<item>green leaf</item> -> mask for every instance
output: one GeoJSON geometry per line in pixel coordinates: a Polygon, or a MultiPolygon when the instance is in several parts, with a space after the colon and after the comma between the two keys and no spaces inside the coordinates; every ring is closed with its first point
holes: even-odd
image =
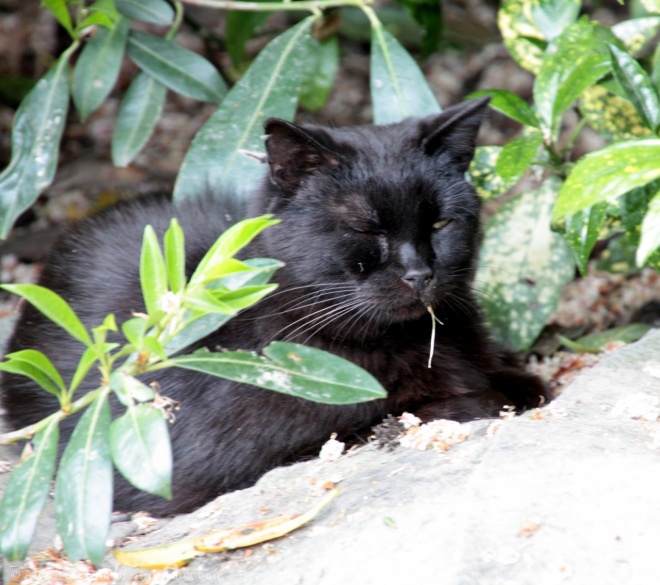
{"type": "Polygon", "coordinates": [[[562,115],[585,90],[611,71],[611,59],[606,43],[620,43],[609,29],[582,19],[570,27],[550,44],[534,86],[534,100],[541,122],[555,140],[560,127],[562,115]]]}
{"type": "Polygon", "coordinates": [[[185,242],[184,233],[176,219],[172,218],[169,229],[165,233],[163,241],[164,245],[165,261],[169,288],[172,292],[177,293],[181,291],[185,285],[186,281],[185,266],[185,242]]]}
{"type": "Polygon", "coordinates": [[[66,0],[42,0],[40,5],[47,7],[51,12],[59,23],[69,34],[72,38],[74,35],[73,26],[71,16],[68,9],[66,0]]]}
{"type": "Polygon", "coordinates": [[[629,101],[633,104],[646,126],[654,132],[660,123],[660,104],[657,93],[648,75],[635,59],[614,45],[609,45],[615,78],[624,90],[629,101]]]}
{"type": "Polygon", "coordinates": [[[240,289],[219,295],[218,299],[236,311],[242,310],[255,304],[277,288],[277,284],[265,285],[245,286],[240,289]]]}
{"type": "Polygon", "coordinates": [[[643,7],[649,12],[655,13],[660,12],[660,0],[640,0],[643,7]]]}
{"type": "Polygon", "coordinates": [[[140,260],[140,279],[141,287],[147,313],[150,314],[159,308],[159,301],[167,291],[167,275],[165,263],[157,236],[153,228],[149,225],[145,227],[140,260]]]}
{"type": "Polygon", "coordinates": [[[641,225],[641,240],[637,251],[636,260],[638,265],[641,266],[646,262],[649,256],[660,248],[660,192],[650,201],[647,212],[641,225]]]}
{"type": "Polygon", "coordinates": [[[62,456],[56,480],[55,502],[58,532],[61,536],[66,554],[72,561],[88,559],[97,565],[103,560],[112,509],[113,478],[108,437],[111,419],[110,409],[107,398],[103,396],[92,403],[83,414],[76,426],[62,456]]]}
{"type": "Polygon", "coordinates": [[[114,166],[127,166],[137,155],[142,149],[150,137],[161,114],[165,102],[166,90],[165,86],[145,72],[140,72],[131,83],[124,97],[120,106],[112,139],[112,158],[114,166]]]}
{"type": "Polygon", "coordinates": [[[87,331],[77,316],[65,300],[56,293],[42,286],[30,284],[7,284],[0,287],[12,293],[19,295],[31,304],[48,318],[72,336],[87,346],[91,346],[92,342],[87,331]]]}
{"type": "Polygon", "coordinates": [[[226,93],[226,85],[216,68],[202,56],[162,38],[131,29],[128,38],[127,51],[132,60],[142,69],[169,88],[178,93],[201,101],[220,102],[226,93]]]}
{"type": "Polygon", "coordinates": [[[506,347],[515,351],[523,351],[531,346],[549,318],[556,310],[563,285],[574,277],[574,265],[571,252],[561,235],[550,231],[550,214],[559,185],[555,179],[547,179],[538,189],[524,193],[506,204],[493,216],[487,225],[476,280],[482,292],[482,304],[493,334],[497,341],[506,347]]]}
{"type": "Polygon", "coordinates": [[[635,18],[617,23],[612,26],[612,31],[623,43],[628,52],[635,56],[644,51],[654,40],[657,34],[660,30],[660,16],[646,16],[648,17],[635,18]]]}
{"type": "Polygon", "coordinates": [[[637,247],[632,244],[627,234],[624,233],[608,241],[606,249],[599,254],[596,263],[596,269],[614,274],[631,274],[639,270],[636,264],[635,259],[637,247]]]}
{"type": "Polygon", "coordinates": [[[639,115],[632,104],[628,101],[610,93],[605,87],[600,84],[589,88],[581,95],[580,112],[592,128],[609,141],[618,141],[629,140],[650,134],[650,130],[644,125],[639,115]]]}
{"type": "Polygon", "coordinates": [[[532,3],[518,0],[503,0],[500,4],[500,8],[498,12],[498,24],[505,45],[511,56],[521,67],[534,73],[538,73],[544,56],[544,49],[540,47],[546,39],[534,22],[531,12],[532,3]]]}
{"type": "Polygon", "coordinates": [[[239,250],[246,246],[249,242],[266,228],[277,224],[280,220],[272,220],[269,215],[243,220],[231,226],[218,238],[201,260],[190,279],[190,286],[200,284],[212,279],[217,279],[218,275],[213,270],[214,266],[233,257],[239,250]]]}
{"type": "Polygon", "coordinates": [[[17,561],[25,558],[36,528],[38,518],[49,492],[56,461],[59,438],[58,422],[53,420],[36,434],[32,444],[32,453],[15,467],[7,481],[0,509],[0,549],[8,561],[17,561]]]}
{"type": "Polygon", "coordinates": [[[424,30],[421,49],[422,57],[427,57],[438,50],[442,34],[442,26],[443,22],[442,13],[442,4],[434,0],[397,0],[397,2],[406,8],[412,15],[415,20],[421,25],[424,30]]]}
{"type": "Polygon", "coordinates": [[[91,26],[100,26],[109,30],[113,29],[115,26],[115,21],[106,14],[99,12],[95,12],[90,14],[80,22],[77,24],[75,31],[80,32],[91,26]]]}
{"type": "Polygon", "coordinates": [[[378,23],[372,25],[370,80],[370,88],[373,106],[374,124],[386,124],[398,122],[410,116],[423,116],[438,113],[441,109],[423,74],[413,59],[392,35],[378,23]]]}
{"type": "Polygon", "coordinates": [[[486,96],[491,96],[489,106],[499,112],[519,122],[524,125],[536,128],[540,127],[539,121],[531,107],[521,98],[517,95],[506,90],[489,89],[473,92],[466,97],[470,98],[474,98],[486,96]]]}
{"type": "Polygon", "coordinates": [[[88,347],[83,353],[80,359],[71,381],[68,393],[71,397],[80,384],[85,378],[94,364],[98,360],[98,356],[94,348],[88,347]]]}
{"type": "Polygon", "coordinates": [[[522,176],[536,157],[537,151],[542,142],[542,134],[539,132],[535,132],[510,141],[503,148],[498,157],[495,169],[505,182],[517,182],[522,176]]]}
{"type": "Polygon", "coordinates": [[[578,268],[584,277],[587,272],[587,264],[593,247],[597,241],[603,225],[607,204],[600,203],[569,216],[566,220],[566,225],[564,237],[573,250],[578,268]]]}
{"type": "Polygon", "coordinates": [[[269,16],[268,12],[257,12],[235,11],[230,10],[226,12],[226,19],[224,41],[228,52],[235,67],[239,67],[245,59],[245,45],[252,37],[254,31],[259,27],[265,23],[269,16]]]}
{"type": "Polygon", "coordinates": [[[505,181],[495,170],[498,159],[503,147],[495,146],[476,147],[475,155],[468,170],[468,174],[470,181],[477,193],[483,200],[487,200],[495,198],[505,193],[514,185],[514,181],[505,181]]]}
{"type": "Polygon", "coordinates": [[[581,0],[537,0],[537,2],[531,3],[531,13],[533,21],[541,32],[546,40],[551,41],[560,35],[569,26],[574,23],[579,13],[581,6],[581,0]]]}
{"type": "Polygon", "coordinates": [[[630,343],[638,340],[646,334],[652,328],[650,325],[638,323],[632,323],[627,325],[588,335],[574,341],[560,335],[558,336],[561,342],[568,348],[580,353],[597,353],[601,351],[610,343],[617,341],[621,341],[626,343],[630,343]]]}
{"type": "Polygon", "coordinates": [[[9,368],[17,366],[21,371],[12,371],[15,373],[21,373],[30,377],[45,390],[59,397],[66,389],[64,383],[60,374],[47,356],[39,351],[31,349],[27,349],[7,354],[5,357],[11,361],[7,363],[0,363],[0,370],[11,371],[9,368]]]}
{"type": "Polygon", "coordinates": [[[68,59],[70,54],[66,51],[50,70],[34,87],[23,100],[14,117],[12,133],[12,157],[9,164],[0,175],[0,238],[6,238],[16,218],[32,204],[43,190],[52,182],[57,165],[59,144],[67,116],[69,97],[68,81],[69,69],[68,59]]]}
{"type": "Polygon", "coordinates": [[[386,392],[373,376],[350,362],[330,353],[314,348],[287,342],[274,342],[263,350],[264,356],[243,352],[210,353],[204,350],[197,351],[192,354],[179,356],[170,360],[176,366],[217,376],[242,383],[249,384],[318,402],[332,404],[347,404],[366,401],[386,397],[386,392]]]}
{"type": "Polygon", "coordinates": [[[79,57],[75,67],[72,85],[72,96],[80,117],[83,123],[90,114],[98,108],[108,96],[118,76],[125,48],[129,25],[129,20],[121,19],[113,29],[99,27],[92,38],[84,48],[79,57]]]}
{"type": "Polygon", "coordinates": [[[172,498],[171,489],[172,457],[169,433],[163,412],[151,405],[141,404],[128,408],[125,414],[113,421],[110,428],[110,445],[113,461],[124,477],[133,485],[139,489],[168,499],[172,498]]]}
{"type": "Polygon", "coordinates": [[[240,151],[263,152],[263,124],[268,117],[275,116],[289,121],[294,117],[304,68],[305,58],[310,42],[310,30],[314,17],[308,17],[269,43],[260,53],[243,77],[231,90],[221,105],[196,135],[185,157],[175,185],[174,195],[175,202],[209,193],[209,185],[213,188],[212,194],[219,198],[225,197],[229,189],[239,200],[244,201],[246,195],[264,175],[264,168],[258,161],[241,153],[240,151]]]}
{"type": "Polygon", "coordinates": [[[114,0],[117,10],[128,17],[146,22],[163,25],[169,25],[173,22],[174,16],[174,11],[170,4],[165,0],[114,0]]]}
{"type": "Polygon", "coordinates": [[[575,166],[561,190],[553,212],[553,220],[569,215],[603,201],[609,201],[635,188],[645,185],[660,176],[660,139],[647,139],[616,143],[586,155],[575,166]]]}
{"type": "Polygon", "coordinates": [[[310,51],[307,56],[306,66],[301,86],[300,101],[301,106],[310,111],[317,111],[325,105],[335,80],[339,61],[339,46],[337,38],[333,36],[322,41],[311,38],[310,51]]]}
{"type": "MultiPolygon", "coordinates": [[[[109,385],[115,393],[122,404],[127,407],[134,406],[135,401],[143,402],[152,401],[156,398],[156,392],[152,387],[148,386],[133,376],[128,375],[120,369],[115,371],[110,375],[109,385]]],[[[112,425],[118,420],[116,418],[112,425]]]]}

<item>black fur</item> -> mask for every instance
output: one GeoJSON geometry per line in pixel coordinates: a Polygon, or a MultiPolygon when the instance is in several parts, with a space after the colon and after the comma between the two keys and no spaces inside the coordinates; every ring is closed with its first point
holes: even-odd
{"type": "MultiPolygon", "coordinates": [[[[415,412],[425,420],[442,417],[463,421],[497,415],[502,406],[513,404],[519,410],[536,406],[550,397],[542,383],[500,355],[488,339],[471,287],[479,239],[480,202],[464,178],[486,102],[481,99],[453,107],[438,115],[385,126],[333,129],[295,125],[272,119],[265,124],[270,176],[252,201],[250,214],[274,213],[282,223],[265,231],[245,252],[244,257],[269,256],[287,263],[274,277],[281,287],[275,293],[193,347],[260,350],[273,339],[288,339],[326,349],[360,364],[378,378],[388,392],[388,399],[348,406],[322,405],[184,370],[169,369],[152,376],[165,394],[182,404],[171,430],[174,458],[172,502],[136,490],[119,476],[115,483],[115,508],[125,510],[146,509],[158,515],[190,511],[223,492],[249,486],[269,469],[317,451],[334,431],[341,437],[370,427],[390,413],[415,412]],[[430,304],[439,319],[432,369],[427,367],[431,330],[430,304]]],[[[138,259],[144,224],[150,223],[162,235],[173,215],[179,218],[186,235],[189,272],[226,226],[225,212],[218,203],[149,201],[130,204],[75,226],[53,251],[40,283],[61,293],[73,306],[88,327],[97,325],[112,311],[119,322],[144,309],[138,279],[138,259]]],[[[8,349],[37,348],[49,355],[66,378],[71,376],[82,347],[30,307],[26,308],[8,349]]],[[[54,399],[20,376],[3,375],[2,395],[10,426],[17,428],[34,422],[58,408],[54,399]]],[[[63,437],[69,436],[75,419],[63,422],[63,437]]],[[[98,382],[92,375],[79,392],[95,387],[98,382]]]]}

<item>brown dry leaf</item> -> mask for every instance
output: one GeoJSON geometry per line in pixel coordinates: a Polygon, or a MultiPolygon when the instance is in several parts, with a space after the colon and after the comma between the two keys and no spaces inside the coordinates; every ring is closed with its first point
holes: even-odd
{"type": "Polygon", "coordinates": [[[132,567],[155,569],[177,566],[183,566],[195,557],[210,552],[218,552],[251,546],[283,536],[302,526],[314,518],[339,493],[339,489],[335,488],[327,493],[316,506],[302,514],[285,515],[215,532],[201,537],[197,537],[161,547],[131,551],[114,550],[113,554],[120,563],[132,567]]]}

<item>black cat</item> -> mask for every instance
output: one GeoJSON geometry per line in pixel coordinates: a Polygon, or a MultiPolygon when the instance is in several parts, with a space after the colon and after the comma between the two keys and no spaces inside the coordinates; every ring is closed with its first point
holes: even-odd
{"type": "MultiPolygon", "coordinates": [[[[173,501],[140,492],[118,477],[115,483],[115,509],[127,510],[147,509],[156,516],[193,510],[221,493],[251,485],[267,470],[316,451],[335,431],[340,437],[369,428],[390,413],[414,412],[424,420],[447,418],[463,421],[496,415],[505,404],[520,410],[537,406],[551,398],[542,382],[501,355],[489,340],[471,288],[479,239],[480,201],[464,178],[487,100],[474,100],[449,108],[440,114],[390,125],[335,129],[295,125],[276,119],[266,121],[266,145],[270,175],[252,201],[250,215],[273,213],[282,223],[265,231],[245,252],[244,257],[270,256],[287,263],[275,276],[280,290],[189,349],[237,348],[259,350],[275,338],[303,342],[341,355],[371,372],[388,391],[388,399],[346,406],[323,405],[173,367],[153,375],[164,394],[182,403],[175,422],[170,428],[174,456],[173,501]],[[438,324],[432,367],[428,369],[431,329],[430,305],[443,324],[438,324]]],[[[138,259],[144,225],[150,223],[161,235],[175,215],[185,230],[189,273],[226,225],[224,209],[219,203],[149,201],[130,204],[75,226],[53,251],[39,282],[66,297],[88,327],[97,325],[112,311],[119,322],[144,309],[138,279],[138,259]]],[[[64,375],[70,377],[81,353],[81,346],[28,305],[8,349],[36,348],[45,351],[64,375]]],[[[3,375],[2,396],[11,427],[20,428],[56,410],[54,398],[19,376],[3,375]]],[[[91,374],[81,391],[96,387],[98,380],[91,374]]],[[[75,421],[65,420],[62,433],[67,438],[75,421]]]]}

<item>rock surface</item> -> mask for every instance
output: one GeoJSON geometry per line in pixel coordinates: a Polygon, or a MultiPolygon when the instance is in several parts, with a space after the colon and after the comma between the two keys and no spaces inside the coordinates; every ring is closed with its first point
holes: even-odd
{"type": "MultiPolygon", "coordinates": [[[[654,552],[660,539],[660,511],[656,478],[660,475],[660,424],[657,420],[660,397],[660,331],[654,331],[638,342],[613,353],[591,370],[584,372],[548,407],[506,420],[473,422],[469,439],[443,453],[403,448],[379,449],[371,445],[354,450],[331,462],[315,460],[271,471],[252,488],[225,495],[195,513],[158,523],[158,529],[134,539],[126,548],[156,546],[275,515],[305,511],[320,499],[324,482],[337,483],[342,492],[313,522],[288,536],[244,551],[210,554],[196,559],[172,582],[306,584],[431,582],[446,585],[502,584],[511,585],[571,583],[609,585],[653,583],[659,572],[654,552]]],[[[137,571],[120,566],[109,554],[105,563],[117,572],[117,583],[127,583],[137,571]]],[[[34,550],[51,545],[55,525],[46,518],[34,550]]],[[[115,533],[128,529],[126,524],[115,524],[115,533]]],[[[5,564],[5,578],[17,566],[5,564]]]]}

